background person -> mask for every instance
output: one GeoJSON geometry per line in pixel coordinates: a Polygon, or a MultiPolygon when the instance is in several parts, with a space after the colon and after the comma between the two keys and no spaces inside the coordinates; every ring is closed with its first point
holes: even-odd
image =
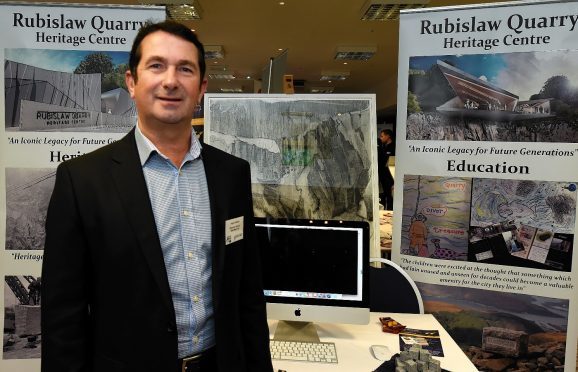
{"type": "Polygon", "coordinates": [[[384,129],[380,131],[378,143],[378,175],[382,190],[383,191],[380,195],[380,201],[386,210],[393,210],[393,193],[394,179],[388,166],[389,157],[394,154],[393,133],[390,129],[384,129]]]}

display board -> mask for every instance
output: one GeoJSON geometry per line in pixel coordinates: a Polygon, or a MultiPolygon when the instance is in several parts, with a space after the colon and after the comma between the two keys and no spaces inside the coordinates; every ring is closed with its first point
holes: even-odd
{"type": "Polygon", "coordinates": [[[379,256],[378,224],[376,152],[375,95],[322,95],[206,94],[205,99],[205,142],[248,161],[251,166],[252,188],[255,216],[262,217],[357,221],[370,221],[371,256],[379,256]]]}
{"type": "Polygon", "coordinates": [[[578,2],[517,2],[422,10],[403,12],[400,18],[396,167],[393,259],[416,281],[424,299],[425,311],[434,314],[480,370],[522,369],[527,370],[557,369],[574,370],[576,362],[578,291],[576,287],[578,263],[573,251],[576,243],[576,207],[578,176],[578,2]]]}
{"type": "Polygon", "coordinates": [[[162,20],[166,16],[162,7],[96,6],[4,3],[0,7],[0,59],[4,65],[0,103],[0,152],[0,243],[2,247],[0,258],[0,275],[4,283],[3,292],[0,298],[3,314],[0,321],[3,330],[3,348],[0,364],[1,371],[39,371],[41,350],[40,309],[42,302],[40,291],[46,212],[54,183],[55,169],[60,162],[79,156],[118,139],[136,123],[136,111],[123,82],[133,38],[146,20],[162,20]]]}

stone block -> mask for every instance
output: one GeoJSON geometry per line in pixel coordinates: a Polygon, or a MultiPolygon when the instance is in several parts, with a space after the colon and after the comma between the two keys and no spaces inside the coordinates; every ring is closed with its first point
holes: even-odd
{"type": "Polygon", "coordinates": [[[417,364],[416,362],[412,360],[409,360],[405,362],[406,364],[406,370],[409,372],[418,372],[417,364]]]}
{"type": "Polygon", "coordinates": [[[397,359],[404,361],[412,359],[410,355],[409,351],[403,351],[399,353],[401,354],[400,355],[397,359]]]}
{"type": "Polygon", "coordinates": [[[428,364],[431,371],[440,372],[441,372],[441,363],[440,361],[435,359],[431,359],[428,364]]]}
{"type": "Polygon", "coordinates": [[[428,351],[430,350],[422,349],[419,352],[419,360],[427,362],[428,361],[431,359],[431,353],[428,351]]]}
{"type": "Polygon", "coordinates": [[[422,371],[427,370],[428,364],[429,363],[419,360],[416,362],[417,364],[418,371],[422,371]]]}
{"type": "Polygon", "coordinates": [[[521,331],[517,331],[504,328],[494,327],[487,327],[483,329],[482,342],[482,349],[487,352],[491,352],[500,354],[504,356],[515,357],[526,355],[528,352],[528,343],[529,337],[527,333],[521,331]]]}
{"type": "Polygon", "coordinates": [[[411,359],[415,360],[419,360],[419,354],[421,349],[418,345],[417,349],[415,346],[412,346],[409,351],[409,355],[411,359]]]}

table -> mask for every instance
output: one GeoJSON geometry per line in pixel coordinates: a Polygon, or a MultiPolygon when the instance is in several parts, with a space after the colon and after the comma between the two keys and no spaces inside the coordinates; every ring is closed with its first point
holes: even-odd
{"type": "MultiPolygon", "coordinates": [[[[274,370],[276,372],[280,369],[289,372],[300,372],[310,371],[321,372],[326,371],[369,372],[374,370],[383,363],[372,356],[369,346],[376,344],[385,345],[394,353],[399,352],[399,335],[382,332],[379,317],[389,316],[409,328],[432,330],[438,330],[440,335],[445,357],[433,357],[441,361],[442,368],[454,372],[461,372],[478,371],[452,338],[432,314],[371,313],[369,325],[360,325],[316,323],[319,337],[322,342],[335,342],[339,363],[334,364],[273,360],[274,370]]],[[[278,321],[269,320],[270,339],[272,338],[278,321]]]]}

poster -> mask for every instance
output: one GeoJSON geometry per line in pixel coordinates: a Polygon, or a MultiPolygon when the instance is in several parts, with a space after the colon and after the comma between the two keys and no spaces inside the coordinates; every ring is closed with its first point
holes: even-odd
{"type": "Polygon", "coordinates": [[[409,273],[422,293],[426,312],[434,313],[479,370],[509,370],[575,369],[578,332],[578,263],[573,251],[576,244],[576,209],[578,174],[578,2],[520,2],[404,11],[400,18],[395,203],[392,259],[409,273]]]}
{"type": "Polygon", "coordinates": [[[409,351],[413,345],[419,345],[421,349],[428,350],[432,356],[444,357],[443,347],[438,330],[427,330],[406,328],[400,332],[398,336],[399,337],[400,349],[402,351],[409,351]]]}
{"type": "Polygon", "coordinates": [[[152,7],[19,4],[0,4],[0,28],[3,35],[11,35],[0,40],[0,59],[3,63],[2,94],[0,98],[0,152],[0,275],[4,284],[0,302],[3,312],[0,322],[3,332],[0,370],[15,371],[39,371],[41,350],[40,309],[42,302],[40,291],[46,211],[54,183],[55,169],[60,162],[76,157],[117,140],[136,124],[136,111],[123,82],[133,38],[146,20],[162,20],[165,16],[164,8],[152,7]]]}
{"type": "Polygon", "coordinates": [[[262,217],[329,220],[370,221],[371,256],[379,256],[377,205],[377,169],[372,169],[377,163],[375,123],[375,95],[242,95],[206,94],[205,99],[205,142],[248,161],[251,166],[252,187],[255,216],[262,217]]]}

